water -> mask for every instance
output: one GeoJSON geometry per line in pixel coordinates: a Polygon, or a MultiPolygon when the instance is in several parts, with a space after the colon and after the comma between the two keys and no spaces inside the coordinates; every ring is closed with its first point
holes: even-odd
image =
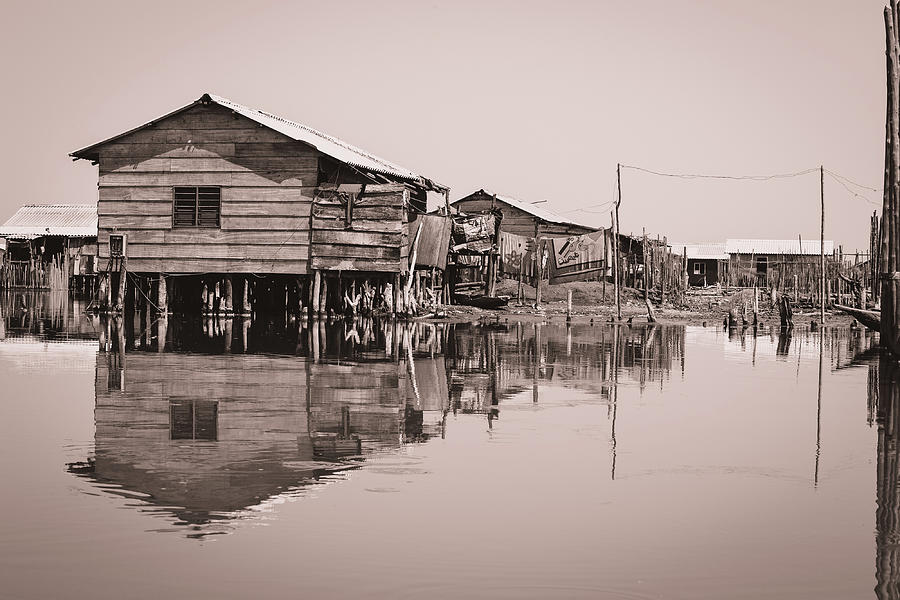
{"type": "Polygon", "coordinates": [[[730,335],[713,328],[506,323],[443,325],[360,322],[305,326],[285,322],[105,320],[84,315],[82,306],[47,296],[23,295],[5,299],[0,332],[0,481],[0,597],[7,598],[387,598],[897,598],[897,543],[900,538],[897,367],[879,356],[872,336],[853,330],[730,335]]]}

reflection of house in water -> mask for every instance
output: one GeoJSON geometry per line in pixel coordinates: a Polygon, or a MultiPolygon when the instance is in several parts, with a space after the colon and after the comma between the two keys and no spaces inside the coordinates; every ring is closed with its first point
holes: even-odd
{"type": "Polygon", "coordinates": [[[499,404],[506,398],[531,388],[534,403],[539,402],[539,388],[542,382],[577,388],[597,394],[605,401],[609,401],[612,388],[623,377],[630,378],[642,387],[649,382],[664,382],[677,360],[684,366],[684,327],[608,327],[604,325],[520,323],[507,326],[457,326],[451,334],[447,353],[449,363],[451,408],[456,411],[488,414],[491,419],[499,415],[499,404]]]}
{"type": "MultiPolygon", "coordinates": [[[[399,447],[403,442],[420,441],[437,432],[426,425],[441,419],[426,416],[429,412],[442,415],[447,405],[446,378],[442,357],[416,358],[411,366],[406,355],[392,360],[383,351],[379,360],[344,360],[256,354],[199,354],[137,351],[119,352],[119,347],[134,347],[115,326],[102,342],[109,349],[96,355],[95,455],[87,462],[70,466],[71,470],[146,501],[148,508],[176,518],[179,525],[192,524],[204,535],[210,522],[236,519],[273,497],[302,494],[302,489],[342,470],[358,466],[363,456],[379,449],[399,447]]],[[[326,342],[307,339],[320,333],[318,327],[295,330],[294,348],[322,347],[326,342]]],[[[162,339],[183,348],[185,344],[160,331],[162,339]]],[[[238,322],[230,331],[243,331],[238,322]]]]}

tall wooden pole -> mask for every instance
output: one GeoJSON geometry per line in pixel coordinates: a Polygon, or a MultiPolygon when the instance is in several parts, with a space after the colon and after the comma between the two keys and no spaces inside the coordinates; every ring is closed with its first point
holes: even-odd
{"type": "Polygon", "coordinates": [[[820,320],[823,325],[825,321],[825,269],[824,246],[824,226],[825,218],[824,213],[825,209],[824,198],[824,168],[820,164],[820,188],[821,210],[820,245],[820,320]]]}
{"type": "Polygon", "coordinates": [[[615,270],[614,273],[615,277],[614,282],[617,321],[622,319],[621,311],[620,281],[619,266],[620,262],[619,249],[619,216],[618,212],[621,201],[621,164],[617,164],[617,199],[615,204],[613,221],[614,229],[615,270]]]}
{"type": "Polygon", "coordinates": [[[887,78],[887,102],[888,106],[886,128],[888,134],[886,141],[886,182],[882,215],[882,231],[881,308],[881,343],[896,354],[900,354],[900,336],[898,336],[897,294],[898,290],[898,239],[896,227],[898,219],[896,212],[900,185],[898,170],[900,166],[900,125],[898,121],[897,101],[900,94],[900,77],[898,77],[898,45],[894,20],[897,2],[892,2],[892,8],[886,7],[884,13],[886,34],[887,78]]]}

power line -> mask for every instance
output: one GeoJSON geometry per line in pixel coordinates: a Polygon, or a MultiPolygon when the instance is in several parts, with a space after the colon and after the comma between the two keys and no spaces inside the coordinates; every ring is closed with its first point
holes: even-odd
{"type": "Polygon", "coordinates": [[[660,176],[667,177],[689,179],[703,179],[736,180],[765,181],[770,180],[791,178],[801,176],[815,172],[819,170],[818,168],[811,168],[800,171],[788,173],[782,173],[763,175],[726,175],[704,174],[674,173],[657,171],[632,165],[628,165],[622,164],[621,167],[660,176]]]}

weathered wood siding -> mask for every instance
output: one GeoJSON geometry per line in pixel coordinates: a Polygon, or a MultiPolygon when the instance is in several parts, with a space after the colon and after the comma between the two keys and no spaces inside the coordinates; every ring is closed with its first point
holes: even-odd
{"type": "Polygon", "coordinates": [[[399,184],[368,185],[363,189],[358,185],[322,186],[316,197],[313,205],[310,262],[311,269],[372,272],[406,272],[409,237],[408,214],[410,205],[408,188],[399,184]],[[352,202],[351,220],[347,221],[346,205],[348,201],[352,202]]]}
{"type": "Polygon", "coordinates": [[[108,238],[112,231],[127,234],[128,269],[139,272],[202,273],[207,272],[307,274],[308,270],[310,210],[318,177],[319,154],[314,148],[259,125],[218,105],[198,105],[99,148],[99,267],[104,270],[109,256],[108,238]],[[221,228],[173,227],[173,186],[221,186],[221,228]]]}
{"type": "Polygon", "coordinates": [[[541,236],[548,237],[562,237],[593,232],[597,229],[571,224],[552,223],[542,220],[518,208],[511,206],[499,199],[494,200],[491,196],[479,191],[456,202],[452,205],[464,212],[477,213],[497,208],[502,212],[501,231],[530,237],[535,235],[535,225],[539,222],[541,236]]]}

